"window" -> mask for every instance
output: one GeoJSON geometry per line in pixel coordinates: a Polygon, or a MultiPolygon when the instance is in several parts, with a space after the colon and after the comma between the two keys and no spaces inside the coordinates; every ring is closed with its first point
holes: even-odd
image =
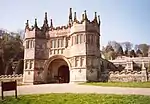
{"type": "Polygon", "coordinates": [[[84,33],[83,37],[84,43],[86,40],[86,35],[84,33]]]}
{"type": "Polygon", "coordinates": [[[84,57],[79,58],[81,59],[80,65],[82,68],[84,61],[84,57]]]}
{"type": "Polygon", "coordinates": [[[25,65],[25,69],[29,68],[28,67],[28,62],[26,60],[25,65]]]}
{"type": "Polygon", "coordinates": [[[80,43],[83,43],[83,34],[80,34],[80,43]]]}
{"type": "Polygon", "coordinates": [[[31,69],[33,64],[31,60],[30,62],[30,67],[29,68],[31,69]]]}
{"type": "Polygon", "coordinates": [[[29,41],[30,45],[29,47],[32,48],[32,40],[29,41]]]}
{"type": "Polygon", "coordinates": [[[76,44],[79,44],[79,39],[80,41],[79,36],[80,35],[77,35],[76,38],[76,44]]]}
{"type": "Polygon", "coordinates": [[[88,34],[87,39],[89,45],[90,43],[90,36],[88,34]]]}
{"type": "Polygon", "coordinates": [[[26,48],[29,48],[29,41],[26,41],[26,48]]]}
{"type": "Polygon", "coordinates": [[[76,40],[75,38],[77,37],[73,36],[73,46],[75,44],[76,40]]]}
{"type": "Polygon", "coordinates": [[[62,38],[61,40],[61,47],[63,47],[63,42],[64,42],[62,38]]]}
{"type": "Polygon", "coordinates": [[[53,48],[53,40],[51,40],[50,43],[50,47],[53,48]]]}
{"type": "Polygon", "coordinates": [[[75,67],[79,66],[79,57],[76,57],[75,60],[75,67]]]}
{"type": "Polygon", "coordinates": [[[34,49],[35,44],[35,41],[34,42],[34,39],[32,44],[34,49]]]}
{"type": "Polygon", "coordinates": [[[56,48],[56,40],[53,40],[53,48],[56,48]]]}
{"type": "Polygon", "coordinates": [[[60,45],[60,39],[56,40],[59,42],[57,42],[58,44],[57,46],[59,49],[60,45]]]}
{"type": "Polygon", "coordinates": [[[91,34],[90,36],[91,44],[93,44],[93,35],[91,34]]]}

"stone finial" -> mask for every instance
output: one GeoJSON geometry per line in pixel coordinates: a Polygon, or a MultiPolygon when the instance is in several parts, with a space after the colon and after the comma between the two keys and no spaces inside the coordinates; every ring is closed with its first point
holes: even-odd
{"type": "Polygon", "coordinates": [[[81,22],[85,21],[84,20],[84,14],[82,14],[82,17],[81,22]]]}
{"type": "Polygon", "coordinates": [[[27,20],[26,24],[26,28],[29,28],[29,20],[27,20]]]}
{"type": "Polygon", "coordinates": [[[69,20],[72,20],[72,8],[70,8],[69,15],[69,20]]]}
{"type": "Polygon", "coordinates": [[[86,10],[84,12],[84,19],[87,20],[88,20],[86,10]]]}
{"type": "Polygon", "coordinates": [[[100,15],[98,15],[98,21],[99,27],[101,23],[100,19],[100,15]]]}
{"type": "Polygon", "coordinates": [[[50,23],[50,28],[53,28],[53,23],[51,18],[50,23]]]}
{"type": "Polygon", "coordinates": [[[48,25],[47,12],[45,12],[45,16],[44,20],[43,29],[48,29],[49,26],[48,25]]]}
{"type": "Polygon", "coordinates": [[[44,23],[48,24],[47,13],[46,11],[45,13],[45,18],[44,23]]]}
{"type": "Polygon", "coordinates": [[[72,17],[72,8],[70,8],[69,15],[69,26],[73,25],[72,24],[72,20],[73,22],[72,17]]]}
{"type": "Polygon", "coordinates": [[[77,21],[76,12],[74,12],[74,22],[76,22],[77,21]]]}
{"type": "Polygon", "coordinates": [[[37,24],[37,19],[35,19],[35,22],[34,27],[38,27],[37,24]]]}
{"type": "Polygon", "coordinates": [[[95,12],[95,16],[94,19],[97,23],[97,12],[95,12]]]}

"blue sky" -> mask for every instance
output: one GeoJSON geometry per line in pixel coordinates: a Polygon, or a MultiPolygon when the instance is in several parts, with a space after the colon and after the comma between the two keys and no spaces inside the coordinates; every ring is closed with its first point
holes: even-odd
{"type": "Polygon", "coordinates": [[[87,10],[88,15],[89,19],[93,19],[94,13],[95,11],[99,14],[101,15],[101,43],[102,45],[106,45],[109,40],[115,40],[119,42],[128,41],[129,41],[135,44],[144,43],[150,44],[150,37],[149,39],[150,31],[150,0],[0,0],[0,28],[4,28],[11,31],[15,31],[18,29],[24,29],[25,23],[28,18],[30,22],[30,25],[34,23],[34,19],[37,18],[39,23],[37,24],[42,25],[44,17],[44,12],[48,12],[49,21],[52,17],[55,26],[61,25],[65,25],[68,21],[68,12],[70,7],[72,7],[74,12],[75,10],[77,13],[79,19],[84,10],[87,10]]]}

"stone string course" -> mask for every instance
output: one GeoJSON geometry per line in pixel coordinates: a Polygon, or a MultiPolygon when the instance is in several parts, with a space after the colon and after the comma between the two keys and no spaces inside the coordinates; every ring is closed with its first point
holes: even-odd
{"type": "MultiPolygon", "coordinates": [[[[15,74],[15,75],[0,75],[0,83],[2,80],[3,82],[12,81],[16,80],[18,85],[22,84],[23,81],[23,75],[21,74],[18,75],[18,74],[15,74]]],[[[1,84],[1,83],[0,84],[1,84]]]]}
{"type": "Polygon", "coordinates": [[[146,71],[127,71],[129,72],[123,71],[122,72],[116,71],[114,72],[112,71],[108,72],[106,72],[101,74],[101,81],[116,82],[143,82],[150,81],[150,72],[147,73],[146,71]]]}

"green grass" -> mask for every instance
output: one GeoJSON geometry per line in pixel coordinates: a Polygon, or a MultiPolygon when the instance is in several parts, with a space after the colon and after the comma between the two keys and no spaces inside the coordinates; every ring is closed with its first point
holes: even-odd
{"type": "Polygon", "coordinates": [[[37,95],[33,95],[19,96],[18,100],[13,97],[5,97],[5,100],[3,101],[0,100],[0,104],[150,104],[150,96],[133,95],[109,95],[93,94],[70,94],[65,93],[67,94],[49,94],[37,95]]]}
{"type": "Polygon", "coordinates": [[[101,86],[115,87],[128,87],[141,88],[150,88],[150,82],[91,82],[87,83],[82,83],[79,85],[88,85],[101,86]]]}

